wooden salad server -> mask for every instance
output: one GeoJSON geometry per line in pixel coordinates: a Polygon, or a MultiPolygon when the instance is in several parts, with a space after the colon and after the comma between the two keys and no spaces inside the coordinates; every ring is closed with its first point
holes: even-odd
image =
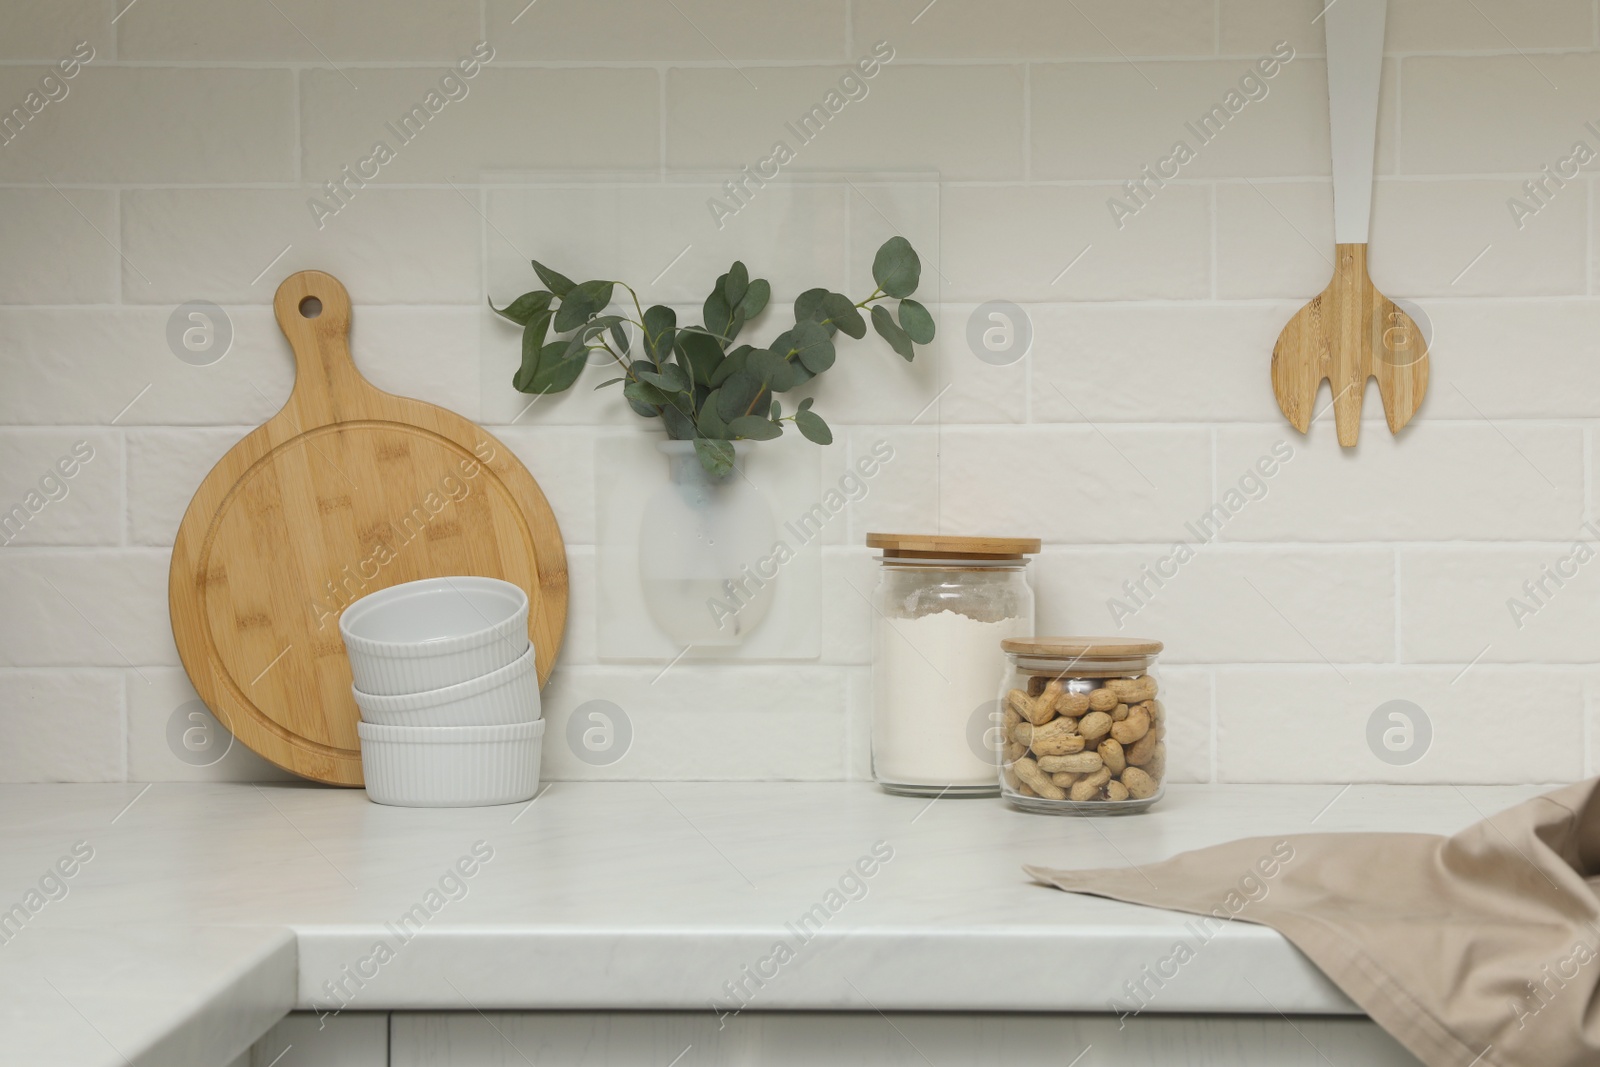
{"type": "Polygon", "coordinates": [[[1280,408],[1297,431],[1308,432],[1321,380],[1330,380],[1338,439],[1342,447],[1356,446],[1367,378],[1376,377],[1390,432],[1397,433],[1414,416],[1425,394],[1429,373],[1427,345],[1413,319],[1375,288],[1368,273],[1367,256],[1386,0],[1333,0],[1324,8],[1330,107],[1336,253],[1333,278],[1324,291],[1299,310],[1279,335],[1272,359],[1272,386],[1280,408]]]}

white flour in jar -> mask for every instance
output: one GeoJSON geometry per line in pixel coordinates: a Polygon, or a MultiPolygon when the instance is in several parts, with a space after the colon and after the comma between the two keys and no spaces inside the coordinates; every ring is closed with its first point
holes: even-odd
{"type": "Polygon", "coordinates": [[[991,726],[987,718],[974,722],[994,708],[1007,663],[999,643],[1006,638],[1030,636],[1031,622],[1018,618],[987,622],[946,610],[909,619],[889,617],[881,627],[874,655],[874,711],[872,744],[875,776],[885,782],[912,785],[989,786],[998,782],[993,755],[983,749],[983,731],[991,726]]]}

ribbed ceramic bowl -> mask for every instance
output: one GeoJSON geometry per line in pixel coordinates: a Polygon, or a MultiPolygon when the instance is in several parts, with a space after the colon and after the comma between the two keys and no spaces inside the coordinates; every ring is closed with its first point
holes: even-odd
{"type": "Polygon", "coordinates": [[[380,804],[415,807],[454,807],[499,805],[527,801],[537,793],[544,720],[509,725],[464,727],[407,727],[358,722],[364,780],[369,799],[380,804]]]}
{"type": "Polygon", "coordinates": [[[374,696],[422,693],[463,683],[512,664],[529,649],[527,595],[519,586],[497,579],[475,576],[423,579],[390,587],[361,598],[344,610],[339,623],[357,691],[374,696]]]}
{"type": "Polygon", "coordinates": [[[542,717],[534,648],[530,646],[518,659],[506,667],[453,686],[424,692],[393,695],[373,695],[353,687],[353,694],[364,722],[383,725],[443,727],[507,725],[532,721],[542,717]]]}

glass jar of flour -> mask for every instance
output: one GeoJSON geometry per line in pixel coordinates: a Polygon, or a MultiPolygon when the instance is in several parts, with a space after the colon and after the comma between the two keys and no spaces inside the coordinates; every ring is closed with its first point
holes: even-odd
{"type": "Polygon", "coordinates": [[[997,757],[991,737],[995,706],[994,680],[1004,664],[1001,641],[1033,634],[1035,597],[1026,577],[1027,556],[1041,550],[1037,539],[881,534],[868,534],[867,546],[883,550],[881,578],[873,594],[873,707],[871,747],[874,779],[889,793],[922,796],[997,796],[997,757]]]}

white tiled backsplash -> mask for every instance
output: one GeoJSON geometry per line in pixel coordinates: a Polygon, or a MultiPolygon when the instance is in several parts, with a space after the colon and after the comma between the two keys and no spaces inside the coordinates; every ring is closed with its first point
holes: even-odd
{"type": "Polygon", "coordinates": [[[623,761],[598,769],[547,743],[552,777],[836,779],[867,776],[869,528],[1041,535],[1048,546],[1033,568],[1042,632],[1113,632],[1108,598],[1124,597],[1123,632],[1164,639],[1175,779],[1206,781],[1558,781],[1590,772],[1600,671],[1600,564],[1563,564],[1592,517],[1600,388],[1600,299],[1595,299],[1593,167],[1532,202],[1522,186],[1584,142],[1600,150],[1600,6],[1590,0],[1390,0],[1371,259],[1379,288],[1422,305],[1434,329],[1431,389],[1415,424],[1394,441],[1371,390],[1359,449],[1341,452],[1326,416],[1302,440],[1276,411],[1267,373],[1276,332],[1331,273],[1331,184],[1319,0],[802,0],[784,5],[606,0],[340,0],[22,0],[0,13],[0,115],[25,104],[49,67],[87,41],[94,55],[0,150],[0,510],[9,509],[76,450],[75,473],[0,555],[0,780],[158,780],[275,774],[242,749],[201,770],[172,756],[168,722],[193,695],[179,667],[165,609],[169,546],[189,496],[213,461],[287,397],[293,368],[268,304],[282,276],[312,266],[340,275],[357,302],[354,354],[375,383],[482,419],[524,459],[551,499],[567,539],[573,593],[566,645],[545,702],[554,738],[581,701],[611,699],[632,718],[634,744],[623,761]],[[625,278],[690,311],[735,253],[791,300],[799,283],[843,286],[860,277],[877,242],[902,227],[922,252],[941,334],[910,368],[873,341],[847,347],[819,393],[837,432],[823,475],[883,437],[896,457],[824,538],[822,656],[815,662],[662,665],[601,662],[596,637],[595,435],[643,430],[616,395],[579,387],[528,412],[509,382],[516,341],[482,306],[533,286],[528,253],[576,275],[625,278]],[[718,232],[704,203],[882,40],[895,56],[774,182],[718,232]],[[319,231],[307,203],[481,40],[494,60],[319,231]],[[1107,205],[1280,40],[1296,55],[1196,158],[1118,227],[1107,205]],[[1031,356],[1009,367],[980,362],[965,338],[975,306],[997,298],[1023,305],[1035,331],[1031,356]],[[194,299],[224,306],[235,336],[227,357],[202,368],[178,360],[166,341],[172,309],[194,299]],[[1388,766],[1368,751],[1367,717],[1388,700],[1412,700],[1432,721],[1431,749],[1411,766],[1388,766]],[[1141,607],[1122,588],[1167,558],[1191,524],[1241,484],[1247,502],[1141,607]],[[1577,574],[1534,601],[1523,586],[1558,564],[1577,574]],[[1294,450],[1267,478],[1252,473],[1284,441],[1294,450]],[[1517,222],[1509,199],[1539,208],[1517,222]]]}

